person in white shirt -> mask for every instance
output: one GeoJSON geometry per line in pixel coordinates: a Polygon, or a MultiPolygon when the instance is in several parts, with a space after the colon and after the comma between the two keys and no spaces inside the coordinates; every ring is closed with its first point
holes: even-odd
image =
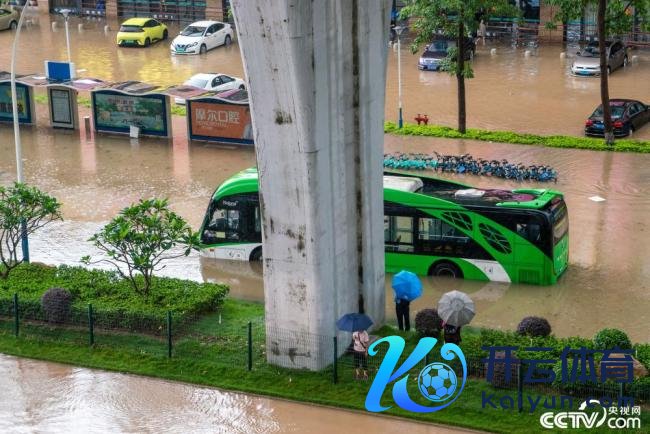
{"type": "Polygon", "coordinates": [[[364,378],[364,380],[368,379],[367,366],[367,352],[370,338],[366,330],[359,330],[361,331],[356,331],[352,334],[354,354],[356,379],[364,378]],[[360,376],[360,370],[363,370],[363,377],[360,376]]]}

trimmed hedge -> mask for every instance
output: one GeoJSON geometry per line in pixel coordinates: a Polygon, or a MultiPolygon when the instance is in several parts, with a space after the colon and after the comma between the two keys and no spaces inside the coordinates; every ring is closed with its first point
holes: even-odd
{"type": "Polygon", "coordinates": [[[74,296],[69,321],[75,324],[86,322],[88,303],[93,303],[95,324],[99,328],[119,329],[159,334],[165,330],[167,312],[171,311],[174,324],[181,325],[204,313],[213,312],[221,306],[228,292],[227,286],[209,283],[201,283],[178,279],[157,277],[154,281],[150,294],[146,297],[136,294],[128,283],[115,272],[66,266],[52,267],[36,264],[22,264],[12,272],[7,280],[0,280],[0,315],[13,316],[13,294],[17,293],[19,297],[21,317],[25,319],[46,320],[40,300],[49,287],[64,287],[74,296]]]}
{"type": "Polygon", "coordinates": [[[618,139],[613,146],[606,145],[604,139],[584,137],[562,136],[544,136],[532,134],[506,131],[494,131],[475,129],[467,129],[466,134],[461,134],[455,128],[435,125],[428,125],[404,124],[400,130],[394,122],[385,122],[384,132],[399,135],[424,136],[447,138],[455,138],[504,143],[547,146],[548,147],[585,149],[603,151],[616,151],[627,152],[650,153],[650,141],[645,141],[626,139],[618,139]]]}
{"type": "Polygon", "coordinates": [[[600,349],[611,349],[615,348],[626,349],[631,349],[632,345],[630,340],[626,333],[620,330],[611,328],[606,328],[601,330],[595,335],[593,340],[596,347],[600,349]]]}
{"type": "Polygon", "coordinates": [[[525,335],[537,337],[545,337],[551,335],[551,327],[549,323],[546,319],[541,317],[532,316],[530,317],[526,317],[522,319],[517,328],[517,332],[522,335],[525,335]]]}

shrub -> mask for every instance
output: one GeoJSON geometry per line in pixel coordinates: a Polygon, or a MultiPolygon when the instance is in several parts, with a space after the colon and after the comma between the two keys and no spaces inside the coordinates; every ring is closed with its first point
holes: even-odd
{"type": "Polygon", "coordinates": [[[47,321],[53,323],[63,323],[69,317],[73,298],[69,291],[62,288],[54,287],[47,290],[43,295],[41,299],[41,305],[47,321]]]}
{"type": "Polygon", "coordinates": [[[415,329],[421,336],[434,337],[439,337],[440,331],[442,327],[442,320],[439,316],[436,309],[423,309],[416,314],[415,321],[415,329]]]}
{"type": "Polygon", "coordinates": [[[171,311],[174,326],[185,324],[204,314],[214,312],[223,304],[229,288],[220,284],[204,283],[163,277],[155,278],[149,295],[144,297],[134,292],[128,281],[123,280],[116,271],[91,270],[80,267],[61,266],[54,268],[41,266],[34,264],[22,264],[14,270],[7,280],[0,280],[0,315],[13,316],[13,294],[17,293],[19,298],[21,318],[32,320],[43,320],[45,316],[41,303],[42,296],[51,287],[64,287],[73,296],[72,305],[68,322],[86,322],[89,302],[93,304],[95,327],[104,328],[137,331],[156,334],[164,333],[167,311],[171,311]]]}
{"type": "Polygon", "coordinates": [[[543,136],[526,133],[519,133],[508,131],[493,131],[468,128],[465,134],[460,133],[454,128],[436,125],[420,125],[405,123],[402,128],[398,128],[397,124],[393,122],[386,122],[384,126],[384,132],[399,135],[424,136],[450,138],[459,138],[493,142],[529,145],[540,145],[549,147],[587,149],[602,151],[636,152],[645,153],[650,152],[650,142],[641,140],[623,139],[616,141],[615,146],[607,145],[603,139],[584,137],[562,136],[543,136]]]}
{"type": "Polygon", "coordinates": [[[522,319],[517,328],[517,333],[521,335],[525,335],[535,337],[548,337],[551,333],[551,327],[549,323],[546,319],[539,317],[532,316],[530,317],[526,317],[522,319]]]}
{"type": "Polygon", "coordinates": [[[650,344],[635,344],[634,348],[636,355],[636,359],[639,360],[650,372],[650,344]]]}
{"type": "Polygon", "coordinates": [[[599,331],[594,337],[594,345],[597,350],[612,349],[616,347],[623,349],[631,349],[632,345],[630,340],[626,333],[617,329],[610,329],[606,328],[599,331]]]}

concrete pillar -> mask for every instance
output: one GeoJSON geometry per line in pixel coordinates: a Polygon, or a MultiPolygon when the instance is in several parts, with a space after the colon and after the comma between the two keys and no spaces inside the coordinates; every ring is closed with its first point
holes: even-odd
{"type": "Polygon", "coordinates": [[[105,5],[105,7],[106,17],[110,19],[114,19],[118,17],[118,9],[117,0],[106,0],[105,5]]]}
{"type": "MultiPolygon", "coordinates": [[[[332,338],[336,333],[335,321],[345,313],[359,311],[362,306],[378,325],[383,323],[385,302],[382,168],[384,105],[390,0],[336,0],[315,2],[310,0],[233,0],[235,20],[249,86],[263,211],[265,309],[267,330],[267,357],[270,362],[289,367],[320,369],[331,363],[333,350],[332,338]]],[[[341,352],[350,342],[350,334],[338,334],[341,352]]]]}
{"type": "Polygon", "coordinates": [[[206,19],[222,21],[227,22],[227,12],[223,8],[223,0],[206,0],[206,19]]]}
{"type": "Polygon", "coordinates": [[[544,1],[540,1],[540,19],[539,36],[541,40],[552,42],[562,42],[563,38],[563,29],[564,27],[562,23],[558,23],[556,29],[552,30],[546,28],[546,23],[552,21],[554,16],[558,9],[548,4],[544,1]]]}

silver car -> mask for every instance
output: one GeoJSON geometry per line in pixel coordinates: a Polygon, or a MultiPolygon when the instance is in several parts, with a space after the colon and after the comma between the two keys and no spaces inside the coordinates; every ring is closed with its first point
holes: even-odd
{"type": "MultiPolygon", "coordinates": [[[[571,66],[571,71],[572,75],[581,76],[596,76],[600,75],[600,58],[598,42],[591,42],[583,49],[577,53],[577,57],[571,66]]],[[[620,41],[606,41],[607,72],[610,73],[622,66],[627,66],[628,60],[627,51],[625,45],[620,41]]]]}
{"type": "Polygon", "coordinates": [[[19,18],[19,14],[16,10],[4,8],[0,8],[0,30],[9,29],[13,30],[16,29],[19,18]]]}

